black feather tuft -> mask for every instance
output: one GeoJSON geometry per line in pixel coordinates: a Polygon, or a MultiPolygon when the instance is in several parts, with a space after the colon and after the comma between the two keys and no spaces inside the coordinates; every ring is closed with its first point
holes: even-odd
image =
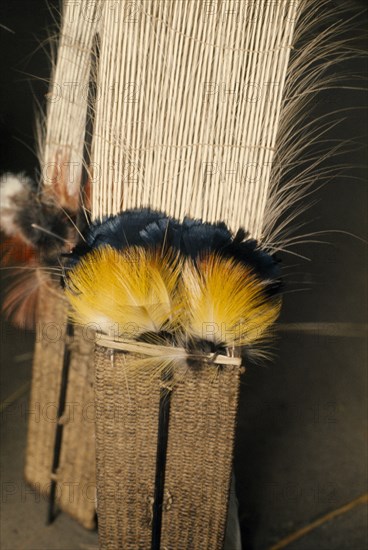
{"type": "Polygon", "coordinates": [[[94,223],[89,229],[85,236],[85,242],[78,245],[69,257],[69,265],[74,265],[84,255],[99,246],[108,245],[121,251],[128,246],[141,246],[146,248],[163,247],[175,249],[185,256],[195,259],[205,253],[216,253],[224,257],[233,259],[252,269],[259,278],[265,281],[265,289],[270,295],[280,291],[280,266],[278,260],[260,247],[256,240],[249,238],[249,234],[241,227],[234,236],[223,222],[213,223],[203,222],[199,219],[185,218],[182,223],[175,219],[167,216],[165,213],[148,209],[132,209],[94,223]]]}

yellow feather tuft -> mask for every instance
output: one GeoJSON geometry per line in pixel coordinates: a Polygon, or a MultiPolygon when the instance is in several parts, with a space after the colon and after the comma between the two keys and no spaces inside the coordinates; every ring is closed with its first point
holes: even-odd
{"type": "Polygon", "coordinates": [[[109,246],[104,246],[93,251],[84,257],[74,269],[68,274],[66,295],[73,308],[72,319],[79,324],[97,324],[97,328],[104,332],[134,337],[144,332],[175,329],[178,317],[177,310],[181,302],[174,298],[178,284],[179,275],[182,269],[181,262],[175,254],[163,254],[158,250],[148,251],[138,247],[130,247],[122,251],[118,251],[109,246]]]}
{"type": "MultiPolygon", "coordinates": [[[[190,259],[183,260],[174,252],[164,254],[159,250],[148,250],[138,247],[130,247],[122,251],[118,251],[109,246],[98,248],[82,258],[78,265],[68,273],[66,295],[73,308],[72,319],[79,324],[93,324],[96,329],[111,335],[135,338],[144,332],[157,333],[164,331],[174,333],[177,343],[193,337],[232,347],[252,346],[265,340],[270,336],[270,328],[277,318],[280,310],[280,299],[267,296],[263,282],[248,268],[232,259],[225,259],[212,253],[194,261],[190,259]]],[[[168,362],[174,358],[167,357],[168,362]]]]}
{"type": "Polygon", "coordinates": [[[264,286],[251,270],[231,259],[226,259],[210,254],[195,262],[188,260],[183,268],[181,291],[184,306],[181,311],[181,322],[189,336],[212,341],[216,343],[224,342],[228,347],[250,346],[268,337],[270,328],[279,315],[280,307],[280,300],[268,297],[265,293],[264,286]]]}

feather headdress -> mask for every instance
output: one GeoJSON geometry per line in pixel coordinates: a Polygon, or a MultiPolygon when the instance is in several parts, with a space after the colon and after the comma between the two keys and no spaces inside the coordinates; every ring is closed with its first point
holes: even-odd
{"type": "MultiPolygon", "coordinates": [[[[64,291],[72,307],[71,317],[76,323],[91,324],[107,335],[105,347],[112,347],[112,336],[137,356],[134,367],[146,366],[161,373],[161,388],[154,507],[152,522],[152,550],[159,549],[170,402],[164,393],[174,363],[193,368],[229,364],[236,369],[247,354],[262,350],[280,310],[280,270],[274,252],[285,249],[289,222],[293,221],[299,210],[299,202],[310,190],[317,176],[321,180],[332,174],[321,169],[321,157],[314,152],[335,120],[316,120],[296,126],[317,90],[333,84],[333,78],[325,75],[331,64],[350,55],[349,44],[335,39],[344,24],[334,23],[326,0],[215,2],[146,0],[137,4],[137,18],[127,21],[124,1],[110,6],[110,2],[88,1],[89,17],[83,17],[84,3],[65,3],[58,59],[53,78],[54,87],[77,76],[79,87],[89,92],[48,104],[46,133],[41,153],[42,163],[64,158],[67,166],[79,165],[74,183],[64,174],[61,188],[56,181],[54,189],[64,209],[66,195],[75,197],[82,180],[82,169],[94,162],[91,211],[94,221],[65,263],[64,291]],[[91,92],[98,87],[98,99],[91,110],[91,92]]],[[[48,238],[57,236],[57,256],[68,251],[67,241],[76,242],[75,236],[65,232],[65,220],[38,197],[32,213],[23,209],[20,235],[30,248],[29,266],[40,251],[43,265],[53,265],[48,238]]],[[[15,238],[16,216],[5,215],[5,229],[15,238]]],[[[10,202],[15,213],[19,200],[6,192],[6,205],[10,202]]],[[[70,208],[69,217],[78,216],[78,207],[70,208]]],[[[230,412],[230,432],[235,424],[230,412]]],[[[326,155],[339,149],[332,145],[326,155]]],[[[122,547],[120,541],[107,546],[122,547]]],[[[45,197],[53,192],[45,187],[45,197]]]]}
{"type": "MultiPolygon", "coordinates": [[[[147,81],[144,90],[137,85],[129,94],[116,95],[114,105],[122,116],[106,116],[106,107],[117,80],[125,81],[125,65],[108,57],[115,50],[121,55],[117,20],[124,15],[91,3],[99,17],[84,18],[83,48],[72,68],[65,52],[72,46],[69,39],[76,36],[76,18],[66,6],[50,94],[56,93],[65,74],[76,69],[83,94],[76,94],[72,102],[66,93],[48,104],[47,125],[40,124],[40,161],[43,166],[54,165],[55,176],[37,187],[29,180],[16,184],[13,176],[7,175],[8,184],[3,183],[2,229],[8,234],[2,263],[7,267],[26,267],[33,280],[24,286],[13,283],[4,308],[20,324],[31,325],[38,292],[28,292],[48,282],[59,266],[59,256],[72,248],[79,238],[73,224],[88,204],[81,205],[79,188],[83,179],[93,180],[92,215],[99,219],[84,236],[86,242],[79,245],[74,253],[74,261],[103,242],[117,249],[127,246],[152,246],[164,242],[185,256],[195,257],[198,251],[218,250],[222,257],[242,256],[245,263],[263,279],[268,278],[267,293],[279,288],[278,267],[271,253],[294,245],[297,239],[288,240],[289,226],[301,208],[290,209],[311,189],[320,161],[304,156],[323,140],[325,134],[336,121],[333,114],[321,124],[310,120],[304,129],[294,132],[296,121],[308,108],[319,89],[331,88],[338,83],[337,77],[326,76],[329,67],[352,55],[352,45],[343,38],[345,23],[334,24],[328,0],[321,2],[244,3],[241,16],[254,23],[255,34],[238,35],[230,24],[230,35],[225,29],[224,13],[188,2],[188,12],[183,20],[182,3],[162,4],[151,0],[140,13],[143,20],[153,16],[161,46],[168,52],[165,64],[157,63],[155,47],[147,50],[144,43],[135,43],[134,29],[129,28],[125,44],[134,49],[129,56],[136,61],[138,74],[148,74],[150,67],[157,66],[156,77],[147,81]],[[175,54],[201,59],[203,47],[207,50],[206,66],[211,68],[202,87],[200,65],[183,69],[175,61],[175,54]],[[192,124],[193,136],[189,139],[188,128],[176,111],[176,104],[189,114],[191,104],[198,106],[196,122],[192,124]],[[232,95],[224,84],[236,74],[257,91],[256,101],[249,97],[249,86],[240,87],[235,82],[232,95]],[[178,43],[172,44],[165,28],[175,28],[174,21],[184,24],[178,43]],[[229,72],[223,73],[219,54],[227,51],[229,72]],[[135,108],[144,115],[145,124],[134,125],[135,108]],[[267,75],[276,85],[259,89],[267,75]],[[31,305],[16,315],[17,307],[25,300],[31,305]],[[19,263],[14,245],[23,249],[23,260],[19,263]],[[272,27],[281,30],[271,37],[266,29],[272,27]],[[94,152],[95,175],[91,168],[92,141],[94,152]],[[171,103],[161,101],[163,88],[171,103]],[[105,79],[105,66],[115,66],[105,79]],[[258,27],[264,19],[269,24],[258,27]],[[214,120],[211,111],[219,113],[214,120]],[[208,34],[205,42],[199,37],[208,34]]],[[[332,174],[319,169],[320,181],[332,174]]]]}

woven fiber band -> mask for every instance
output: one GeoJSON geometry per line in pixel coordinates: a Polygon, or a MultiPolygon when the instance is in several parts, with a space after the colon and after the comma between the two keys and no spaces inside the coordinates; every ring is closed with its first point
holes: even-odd
{"type": "Polygon", "coordinates": [[[25,474],[26,481],[38,492],[49,497],[53,479],[56,483],[56,504],[85,527],[92,530],[95,526],[95,453],[94,396],[93,341],[85,338],[80,327],[75,327],[74,338],[70,341],[66,334],[67,316],[67,307],[61,292],[57,295],[44,288],[40,294],[38,328],[38,337],[36,342],[32,378],[32,388],[29,407],[33,414],[29,414],[25,474]],[[66,405],[63,417],[57,419],[56,412],[59,404],[64,356],[66,347],[70,349],[70,359],[66,405]],[[52,472],[55,455],[55,437],[59,424],[64,424],[57,470],[52,472]]]}
{"type": "Polygon", "coordinates": [[[160,526],[160,544],[153,543],[157,474],[157,457],[160,410],[162,406],[162,379],[158,370],[130,368],[141,355],[152,355],[159,365],[162,352],[168,358],[168,352],[178,355],[178,349],[137,342],[116,341],[99,334],[95,346],[96,398],[97,500],[100,550],[128,550],[162,548],[181,550],[221,550],[223,545],[227,514],[240,377],[240,359],[223,356],[215,358],[217,363],[230,362],[225,369],[208,369],[208,358],[214,362],[213,354],[202,356],[197,368],[188,368],[185,373],[174,365],[171,388],[165,399],[170,405],[168,434],[160,526]],[[108,353],[108,349],[114,349],[115,353],[108,353]]]}

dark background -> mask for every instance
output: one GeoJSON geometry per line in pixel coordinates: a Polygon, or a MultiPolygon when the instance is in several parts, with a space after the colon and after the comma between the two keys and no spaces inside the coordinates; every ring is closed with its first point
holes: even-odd
{"type": "MultiPolygon", "coordinates": [[[[367,256],[364,242],[343,233],[331,233],[321,238],[329,244],[305,244],[294,250],[310,258],[310,262],[286,255],[281,256],[286,276],[286,288],[281,323],[309,323],[308,330],[280,331],[274,362],[261,367],[250,367],[242,385],[235,458],[235,467],[244,549],[265,550],[282,537],[367,491],[366,478],[366,388],[367,256]],[[332,336],[320,323],[345,323],[334,327],[338,335],[332,336]]],[[[33,176],[37,168],[34,134],[35,107],[44,101],[50,69],[48,58],[42,44],[53,31],[57,10],[49,8],[44,0],[3,0],[0,22],[14,32],[1,29],[0,171],[24,171],[33,176]]],[[[367,96],[365,91],[340,90],[321,95],[315,103],[319,114],[332,108],[362,107],[348,112],[345,119],[334,131],[334,137],[355,142],[354,150],[339,160],[350,167],[318,192],[318,201],[303,217],[309,224],[305,231],[338,230],[366,238],[367,231],[366,138],[366,112],[367,96]]],[[[2,500],[1,548],[11,550],[34,548],[61,549],[89,548],[88,544],[96,544],[96,536],[85,531],[63,514],[51,528],[44,527],[44,503],[28,498],[27,503],[19,495],[18,499],[2,500]]],[[[1,400],[26,403],[31,375],[32,334],[14,330],[3,320],[1,336],[2,349],[1,400]]],[[[367,525],[364,507],[357,507],[289,546],[290,550],[363,550],[367,543],[367,525]]],[[[26,426],[15,414],[2,416],[2,488],[10,479],[21,485],[26,426]]],[[[345,74],[366,74],[366,60],[360,59],[344,64],[337,69],[345,74]]],[[[362,29],[367,22],[366,10],[360,17],[362,29]]],[[[365,2],[355,1],[350,4],[364,8],[365,2]]],[[[361,47],[367,48],[365,40],[360,40],[361,47]]]]}

